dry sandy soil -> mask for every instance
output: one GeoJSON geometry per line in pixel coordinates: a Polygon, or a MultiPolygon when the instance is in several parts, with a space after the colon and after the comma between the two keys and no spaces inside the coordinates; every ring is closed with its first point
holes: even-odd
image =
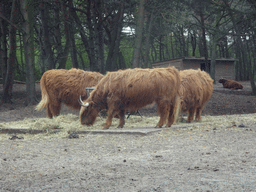
{"type": "MultiPolygon", "coordinates": [[[[202,123],[192,123],[182,128],[174,126],[161,132],[147,136],[131,135],[81,135],[75,139],[62,138],[48,139],[24,139],[4,140],[0,141],[0,191],[142,191],[256,191],[256,153],[255,149],[256,143],[256,128],[253,124],[247,125],[245,120],[242,126],[236,124],[228,127],[217,125],[207,126],[202,123]]],[[[249,82],[241,82],[245,87],[243,91],[235,91],[223,90],[220,84],[214,85],[215,90],[211,98],[205,107],[203,115],[222,115],[256,113],[256,98],[251,96],[249,82]]],[[[45,117],[47,113],[34,111],[35,106],[23,107],[25,93],[23,85],[14,85],[13,104],[0,105],[0,122],[21,120],[25,118],[45,117]]],[[[139,111],[145,116],[157,115],[154,106],[139,111]]],[[[64,106],[61,114],[70,113],[79,114],[64,106]]],[[[40,98],[40,90],[37,84],[38,98],[40,98]]],[[[0,96],[3,91],[0,87],[0,96]]]]}

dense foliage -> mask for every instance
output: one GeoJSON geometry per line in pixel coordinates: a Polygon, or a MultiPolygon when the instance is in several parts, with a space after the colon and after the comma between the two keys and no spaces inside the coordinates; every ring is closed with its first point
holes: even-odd
{"type": "Polygon", "coordinates": [[[214,62],[216,58],[236,58],[236,66],[235,71],[237,80],[251,80],[253,90],[256,94],[254,82],[255,58],[256,43],[255,39],[256,25],[256,1],[248,0],[170,0],[113,0],[109,1],[95,0],[3,0],[0,4],[0,78],[4,88],[3,102],[10,102],[11,96],[11,89],[13,80],[26,81],[31,98],[28,99],[28,104],[33,100],[34,92],[33,85],[35,81],[39,79],[44,71],[55,68],[80,68],[85,70],[98,71],[104,74],[108,71],[136,67],[151,67],[151,63],[181,57],[204,57],[206,61],[211,57],[211,63],[207,62],[207,70],[214,79],[214,62]]]}

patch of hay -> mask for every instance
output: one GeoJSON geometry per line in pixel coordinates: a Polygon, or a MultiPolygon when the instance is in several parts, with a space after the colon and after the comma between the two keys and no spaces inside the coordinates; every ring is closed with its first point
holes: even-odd
{"type": "MultiPolygon", "coordinates": [[[[78,131],[96,130],[100,130],[103,128],[106,118],[102,119],[98,116],[95,122],[92,126],[81,125],[80,121],[78,116],[71,114],[66,115],[61,115],[52,119],[46,118],[27,118],[22,121],[18,121],[3,123],[0,124],[0,129],[27,129],[46,130],[46,132],[39,134],[20,134],[18,135],[25,138],[23,139],[40,138],[62,138],[66,137],[71,133],[78,131]]],[[[183,125],[189,129],[192,127],[197,132],[208,130],[212,130],[216,128],[219,130],[228,128],[229,129],[238,129],[240,125],[244,125],[246,127],[255,127],[256,121],[256,114],[240,114],[238,115],[233,115],[211,116],[203,116],[201,122],[183,123],[179,122],[174,124],[171,133],[172,135],[174,131],[187,131],[187,128],[181,129],[175,128],[175,125],[183,125]]],[[[125,119],[124,129],[139,127],[155,127],[159,120],[160,116],[150,117],[143,117],[131,115],[129,119],[125,119]]],[[[116,129],[119,123],[119,119],[113,118],[112,124],[110,129],[116,129]]],[[[9,139],[10,135],[6,134],[0,134],[0,140],[4,140],[9,139]]],[[[167,134],[164,132],[160,134],[167,134]]]]}

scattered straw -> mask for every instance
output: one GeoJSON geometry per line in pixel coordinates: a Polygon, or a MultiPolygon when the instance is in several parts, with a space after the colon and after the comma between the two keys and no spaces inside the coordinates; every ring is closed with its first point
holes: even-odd
{"type": "MultiPolygon", "coordinates": [[[[24,135],[24,139],[37,138],[52,138],[67,137],[71,133],[78,131],[99,130],[103,128],[106,119],[102,119],[98,116],[95,122],[92,126],[81,125],[80,121],[78,116],[71,114],[66,115],[61,115],[52,119],[46,118],[27,118],[22,121],[17,121],[4,123],[0,123],[0,129],[29,129],[46,130],[46,133],[37,134],[33,135],[29,134],[24,135]],[[60,132],[52,131],[54,130],[58,130],[60,132]]],[[[201,123],[194,122],[189,124],[183,123],[176,123],[173,125],[183,125],[189,129],[183,129],[179,131],[188,131],[192,126],[194,130],[200,131],[207,130],[212,130],[216,128],[219,130],[228,128],[229,129],[233,128],[237,128],[241,125],[245,125],[247,127],[255,127],[256,121],[256,114],[241,114],[237,115],[233,115],[211,116],[203,116],[201,123]]],[[[139,127],[154,127],[159,120],[158,116],[154,117],[150,117],[130,116],[129,119],[125,119],[125,124],[124,129],[139,127]]],[[[112,124],[110,128],[115,130],[119,123],[119,119],[113,118],[112,124]]],[[[4,134],[0,134],[0,140],[4,140],[8,139],[11,135],[4,134]]],[[[164,132],[160,134],[166,134],[164,132]]],[[[23,136],[22,134],[19,136],[23,136]]]]}

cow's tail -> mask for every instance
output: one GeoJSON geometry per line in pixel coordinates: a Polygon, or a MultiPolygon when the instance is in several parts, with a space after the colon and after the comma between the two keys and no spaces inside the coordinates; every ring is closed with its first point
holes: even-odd
{"type": "Polygon", "coordinates": [[[44,109],[46,106],[49,100],[49,97],[46,89],[45,84],[44,78],[42,78],[40,82],[41,92],[42,98],[41,100],[35,108],[35,109],[39,111],[44,109]]]}
{"type": "Polygon", "coordinates": [[[174,124],[176,122],[180,114],[181,99],[180,95],[177,95],[175,99],[174,108],[173,115],[174,113],[174,124]]]}

